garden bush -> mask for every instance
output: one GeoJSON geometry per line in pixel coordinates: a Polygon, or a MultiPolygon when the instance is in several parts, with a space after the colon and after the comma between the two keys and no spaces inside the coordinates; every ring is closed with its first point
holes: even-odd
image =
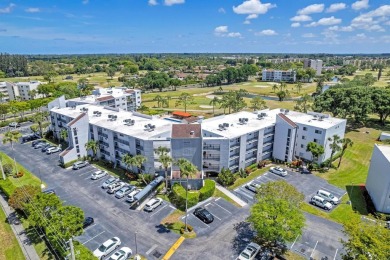
{"type": "Polygon", "coordinates": [[[1,179],[0,182],[0,188],[8,198],[12,195],[16,188],[16,186],[8,179],[5,180],[1,179]]]}
{"type": "MultiPolygon", "coordinates": [[[[184,234],[185,230],[185,224],[183,224],[183,225],[180,229],[180,233],[183,234],[184,234]]],[[[188,232],[192,232],[193,231],[193,227],[187,224],[187,228],[188,232]]]]}
{"type": "Polygon", "coordinates": [[[204,185],[199,191],[199,201],[201,201],[205,200],[209,198],[214,194],[215,190],[215,182],[207,179],[207,180],[204,181],[204,185]]]}
{"type": "MultiPolygon", "coordinates": [[[[186,196],[186,191],[180,184],[176,183],[174,185],[170,194],[170,200],[177,208],[181,210],[185,210],[186,196]]],[[[198,192],[194,193],[189,191],[188,194],[188,208],[189,208],[196,205],[199,201],[199,194],[198,192]]]]}

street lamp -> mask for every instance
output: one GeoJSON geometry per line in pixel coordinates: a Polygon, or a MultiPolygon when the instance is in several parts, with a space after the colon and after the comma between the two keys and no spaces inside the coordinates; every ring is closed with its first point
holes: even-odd
{"type": "Polygon", "coordinates": [[[138,255],[137,240],[137,235],[138,231],[136,231],[135,234],[135,254],[134,259],[140,259],[140,257],[138,255]]]}
{"type": "Polygon", "coordinates": [[[188,189],[191,189],[191,187],[188,183],[188,179],[187,178],[186,187],[186,196],[185,215],[186,213],[185,218],[185,231],[188,232],[187,225],[188,209],[188,189]]]}

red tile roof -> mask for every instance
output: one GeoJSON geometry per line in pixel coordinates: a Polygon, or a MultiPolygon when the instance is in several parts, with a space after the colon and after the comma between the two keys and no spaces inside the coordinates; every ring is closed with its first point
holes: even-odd
{"type": "Polygon", "coordinates": [[[96,100],[101,101],[105,101],[109,100],[114,99],[114,97],[110,95],[110,96],[101,97],[96,99],[96,100]]]}
{"type": "Polygon", "coordinates": [[[279,113],[278,116],[279,116],[291,126],[295,128],[297,128],[297,125],[290,119],[284,114],[283,113],[279,113]]]}
{"type": "Polygon", "coordinates": [[[185,112],[179,111],[175,111],[171,114],[174,116],[182,117],[184,118],[189,117],[192,115],[190,114],[185,112]]]}
{"type": "Polygon", "coordinates": [[[197,138],[201,137],[201,125],[199,124],[173,124],[172,127],[172,138],[197,138]]]}
{"type": "Polygon", "coordinates": [[[127,93],[134,93],[135,91],[131,89],[128,89],[124,91],[127,93]]]}

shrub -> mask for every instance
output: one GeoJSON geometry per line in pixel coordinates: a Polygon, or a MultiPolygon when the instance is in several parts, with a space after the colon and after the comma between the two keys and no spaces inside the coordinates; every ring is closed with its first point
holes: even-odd
{"type": "MultiPolygon", "coordinates": [[[[180,233],[183,234],[184,234],[185,230],[185,224],[183,224],[183,225],[180,229],[180,233]]],[[[190,233],[191,232],[193,231],[193,227],[187,224],[187,229],[190,233]]]]}
{"type": "Polygon", "coordinates": [[[199,201],[201,201],[205,200],[209,198],[214,194],[215,190],[215,182],[211,180],[208,179],[204,181],[204,185],[199,191],[199,201]]]}
{"type": "Polygon", "coordinates": [[[0,182],[0,188],[8,198],[12,195],[16,188],[16,186],[8,179],[5,180],[1,179],[0,182]]]}
{"type": "Polygon", "coordinates": [[[218,175],[217,181],[223,186],[228,186],[234,183],[235,182],[235,178],[232,172],[228,169],[222,168],[220,173],[218,175]]]}
{"type": "Polygon", "coordinates": [[[5,174],[8,175],[12,175],[14,167],[13,168],[12,164],[8,163],[4,163],[6,164],[3,164],[3,169],[5,174]]]}
{"type": "Polygon", "coordinates": [[[13,178],[19,178],[24,176],[24,173],[23,172],[19,172],[13,176],[15,177],[13,178]]]}
{"type": "MultiPolygon", "coordinates": [[[[176,183],[173,186],[172,191],[170,194],[170,200],[177,208],[181,210],[185,210],[186,196],[186,191],[180,184],[176,183]]],[[[196,205],[199,201],[199,193],[196,193],[188,192],[188,208],[189,208],[196,205]]]]}
{"type": "Polygon", "coordinates": [[[249,175],[245,172],[245,170],[241,168],[238,173],[239,175],[239,177],[244,178],[245,178],[249,175]]]}

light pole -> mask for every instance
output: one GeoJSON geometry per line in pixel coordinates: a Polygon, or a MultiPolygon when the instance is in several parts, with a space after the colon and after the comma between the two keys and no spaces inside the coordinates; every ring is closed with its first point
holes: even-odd
{"type": "Polygon", "coordinates": [[[138,231],[136,231],[135,234],[135,256],[139,255],[138,254],[137,243],[137,235],[138,231]]]}
{"type": "Polygon", "coordinates": [[[188,208],[188,188],[192,188],[190,187],[192,186],[188,185],[188,178],[187,176],[186,189],[186,197],[185,212],[186,216],[185,214],[185,231],[188,232],[187,226],[188,208]]]}

